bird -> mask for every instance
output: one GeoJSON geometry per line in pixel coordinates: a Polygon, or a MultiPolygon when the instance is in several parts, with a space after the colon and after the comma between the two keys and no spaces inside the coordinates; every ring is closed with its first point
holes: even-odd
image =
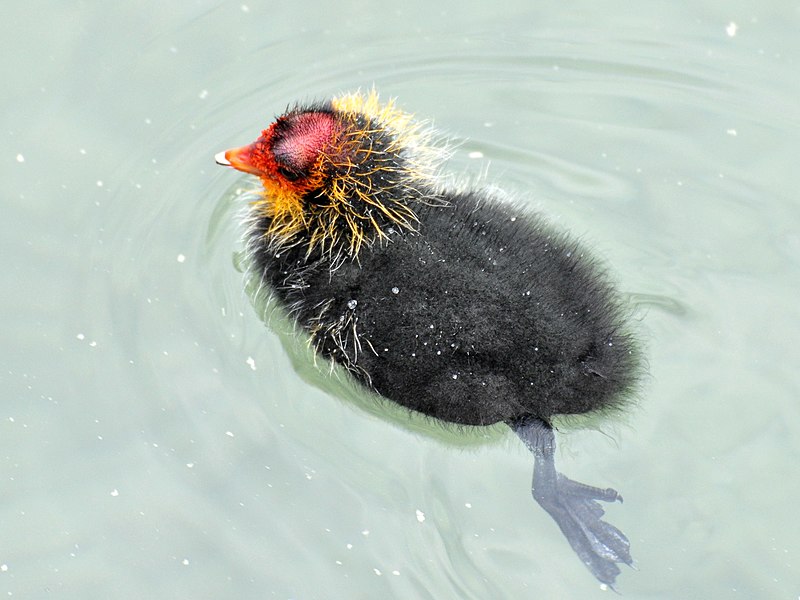
{"type": "Polygon", "coordinates": [[[251,269],[308,340],[316,355],[342,366],[358,384],[375,394],[440,422],[475,427],[506,423],[535,457],[531,491],[534,499],[554,520],[576,554],[598,581],[613,588],[622,563],[633,567],[629,538],[605,520],[602,502],[623,501],[616,489],[593,487],[567,478],[555,468],[555,418],[567,415],[604,415],[628,407],[640,380],[642,357],[629,313],[606,268],[567,232],[554,228],[544,217],[482,184],[455,185],[441,173],[449,149],[430,124],[399,108],[396,99],[382,100],[375,88],[289,106],[250,144],[216,154],[216,163],[258,177],[262,186],[245,219],[245,246],[251,269]]]}

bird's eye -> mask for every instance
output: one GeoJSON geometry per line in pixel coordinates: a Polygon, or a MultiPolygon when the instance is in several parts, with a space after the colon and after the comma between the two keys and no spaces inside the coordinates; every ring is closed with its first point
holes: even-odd
{"type": "Polygon", "coordinates": [[[289,181],[295,181],[300,178],[301,175],[295,171],[283,166],[279,166],[277,169],[278,173],[284,178],[289,181]]]}

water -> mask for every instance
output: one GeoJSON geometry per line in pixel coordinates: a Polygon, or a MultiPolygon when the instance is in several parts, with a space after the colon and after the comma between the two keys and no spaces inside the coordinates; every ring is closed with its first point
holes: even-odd
{"type": "Polygon", "coordinates": [[[247,182],[212,164],[215,151],[247,142],[289,103],[373,85],[462,142],[448,170],[463,179],[481,175],[576,233],[612,266],[618,282],[643,306],[638,326],[648,349],[649,373],[639,404],[624,422],[560,435],[559,467],[575,479],[619,488],[627,501],[609,509],[609,518],[630,536],[639,571],[625,570],[618,583],[626,598],[797,598],[800,594],[800,526],[793,512],[800,489],[797,442],[800,225],[794,176],[800,143],[798,6],[787,2],[595,2],[486,5],[416,2],[393,6],[364,3],[169,3],[145,1],[115,4],[10,3],[4,13],[0,245],[4,257],[0,365],[5,400],[0,409],[0,591],[17,598],[607,598],[528,494],[531,458],[511,434],[491,429],[485,439],[415,422],[389,406],[353,401],[336,381],[323,390],[309,384],[309,367],[264,326],[244,289],[234,187],[247,182]]]}

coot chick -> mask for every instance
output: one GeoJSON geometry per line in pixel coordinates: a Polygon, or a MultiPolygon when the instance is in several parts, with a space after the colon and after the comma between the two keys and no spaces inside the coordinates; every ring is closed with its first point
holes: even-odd
{"type": "Polygon", "coordinates": [[[552,417],[604,411],[621,406],[636,382],[638,356],[617,295],[604,272],[571,237],[552,229],[538,217],[481,189],[445,189],[436,176],[438,150],[428,129],[373,92],[342,95],[329,101],[295,106],[274,121],[254,143],[216,155],[217,163],[260,177],[264,194],[251,206],[246,243],[255,270],[290,316],[307,332],[317,353],[344,366],[364,386],[405,407],[446,422],[482,427],[505,421],[534,454],[533,497],[552,516],[582,561],[599,581],[613,586],[621,563],[632,564],[628,540],[621,531],[600,519],[604,513],[599,501],[623,500],[615,490],[591,487],[564,477],[555,469],[552,417]]]}

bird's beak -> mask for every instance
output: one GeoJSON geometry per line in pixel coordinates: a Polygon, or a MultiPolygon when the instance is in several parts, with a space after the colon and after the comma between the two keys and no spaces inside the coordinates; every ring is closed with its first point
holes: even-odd
{"type": "Polygon", "coordinates": [[[218,165],[225,166],[232,166],[226,155],[228,151],[223,151],[215,154],[215,160],[218,165]]]}
{"type": "Polygon", "coordinates": [[[226,151],[217,153],[215,156],[216,163],[223,166],[228,166],[243,172],[260,176],[263,174],[261,170],[253,166],[251,160],[253,148],[255,144],[231,149],[226,151]]]}

